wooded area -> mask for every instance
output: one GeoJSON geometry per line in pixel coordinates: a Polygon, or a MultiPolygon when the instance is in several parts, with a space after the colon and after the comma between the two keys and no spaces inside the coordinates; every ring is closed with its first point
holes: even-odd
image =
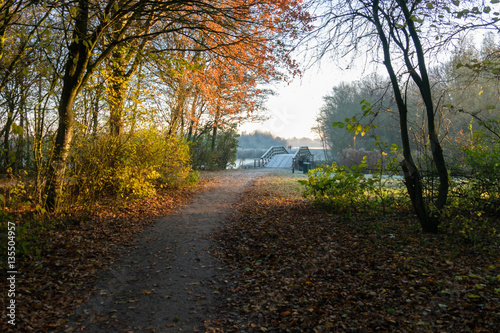
{"type": "Polygon", "coordinates": [[[83,1],[2,1],[0,6],[1,118],[3,149],[0,173],[17,177],[27,173],[33,182],[32,201],[42,209],[55,210],[62,207],[70,192],[68,184],[79,189],[75,193],[89,193],[85,200],[102,192],[141,195],[159,185],[169,186],[181,184],[191,175],[191,149],[194,153],[194,166],[200,168],[225,168],[234,147],[235,125],[258,114],[266,94],[258,85],[293,76],[297,68],[289,54],[291,43],[299,31],[307,30],[309,18],[298,1],[225,1],[214,3],[210,1],[139,1],[133,0],[83,1]]]}
{"type": "Polygon", "coordinates": [[[364,51],[370,55],[369,60],[381,63],[388,74],[387,83],[375,76],[356,86],[340,85],[334,89],[334,95],[326,98],[326,105],[320,114],[318,132],[322,138],[332,146],[337,144],[331,140],[329,125],[331,117],[340,118],[342,113],[346,115],[355,101],[361,97],[361,114],[357,117],[351,113],[344,119],[334,122],[333,126],[344,127],[354,135],[352,146],[355,146],[356,135],[364,136],[378,126],[374,122],[374,118],[382,115],[380,131],[384,131],[384,137],[373,133],[374,143],[381,156],[399,148],[394,145],[394,134],[398,133],[399,140],[401,146],[398,170],[404,175],[404,182],[423,231],[437,233],[443,209],[449,204],[450,178],[449,169],[451,162],[462,178],[485,179],[474,170],[481,169],[491,169],[486,181],[491,185],[487,191],[477,189],[476,197],[479,201],[486,196],[493,208],[498,204],[498,179],[491,181],[491,173],[498,174],[499,139],[499,69],[500,59],[499,46],[494,37],[500,30],[498,24],[500,14],[496,0],[486,4],[473,1],[431,2],[417,1],[409,2],[398,1],[349,1],[345,3],[330,2],[323,9],[321,0],[318,6],[323,14],[319,31],[329,31],[325,40],[325,34],[318,34],[322,55],[331,53],[344,57],[350,54],[355,62],[364,51]],[[471,45],[464,42],[467,36],[479,36],[489,31],[480,54],[473,54],[471,45]],[[489,150],[490,159],[479,166],[477,159],[468,160],[464,155],[477,153],[479,144],[483,150],[489,150]],[[456,138],[459,133],[464,140],[454,146],[450,145],[444,150],[443,145],[456,138]],[[427,176],[433,179],[431,188],[423,186],[427,176]],[[455,123],[460,118],[470,123],[470,129],[464,127],[464,123],[455,123]],[[425,160],[426,166],[417,165],[418,159],[425,160]],[[398,115],[391,121],[391,113],[396,111],[398,115]],[[461,151],[462,155],[451,156],[454,151],[461,151]],[[458,38],[460,48],[453,45],[458,38]],[[450,131],[452,122],[456,127],[450,131]],[[477,133],[478,125],[483,131],[477,133]],[[445,60],[451,53],[450,60],[445,60]]]}

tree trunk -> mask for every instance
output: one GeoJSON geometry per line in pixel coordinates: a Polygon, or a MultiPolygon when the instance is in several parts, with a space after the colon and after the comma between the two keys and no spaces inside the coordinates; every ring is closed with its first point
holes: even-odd
{"type": "Polygon", "coordinates": [[[430,216],[424,200],[420,173],[412,158],[409,137],[409,133],[407,123],[407,115],[408,111],[406,103],[403,99],[395,71],[394,71],[390,55],[390,49],[388,41],[379,18],[379,0],[373,2],[374,22],[383,48],[384,56],[384,63],[389,75],[393,89],[400,117],[400,125],[404,159],[401,164],[404,174],[405,184],[417,217],[424,232],[437,232],[438,225],[438,221],[435,217],[430,216]]]}
{"type": "Polygon", "coordinates": [[[78,88],[73,80],[68,80],[73,77],[69,77],[65,81],[58,110],[59,118],[58,128],[55,141],[52,163],[49,165],[48,176],[47,196],[46,207],[52,211],[58,209],[62,192],[63,183],[66,170],[66,161],[68,156],[74,129],[74,114],[73,107],[78,88]]]}
{"type": "Polygon", "coordinates": [[[89,3],[85,0],[80,0],[78,3],[79,10],[75,22],[72,41],[69,47],[69,54],[63,79],[63,85],[58,110],[59,119],[52,162],[49,166],[48,175],[46,209],[53,211],[59,208],[64,178],[66,170],[66,164],[74,129],[74,104],[87,67],[90,56],[89,44],[84,42],[87,36],[88,26],[88,15],[89,3]]]}
{"type": "Polygon", "coordinates": [[[216,141],[218,124],[220,112],[218,107],[213,126],[212,140],[211,144],[211,148],[212,152],[214,152],[216,147],[216,141]]]}
{"type": "Polygon", "coordinates": [[[215,151],[216,144],[217,130],[217,123],[215,122],[213,126],[212,138],[211,147],[212,152],[215,151]]]}
{"type": "Polygon", "coordinates": [[[448,172],[444,158],[443,152],[435,127],[434,107],[432,98],[431,87],[426,67],[423,49],[418,34],[407,5],[405,1],[401,0],[397,0],[404,13],[410,35],[413,41],[418,61],[418,65],[420,76],[419,77],[412,65],[408,68],[413,79],[418,86],[426,108],[426,112],[428,123],[429,138],[433,160],[437,170],[440,182],[438,190],[438,197],[435,203],[436,208],[440,211],[446,204],[449,186],[448,172]]]}
{"type": "MultiPolygon", "coordinates": [[[[123,133],[125,106],[125,96],[127,92],[129,77],[126,76],[125,69],[127,62],[125,55],[126,51],[125,46],[114,49],[112,53],[111,61],[112,73],[112,77],[110,78],[111,86],[109,95],[110,113],[110,118],[109,122],[110,128],[110,134],[115,137],[121,137],[123,133]]],[[[118,39],[125,24],[125,23],[122,19],[114,24],[114,39],[118,39]]]]}
{"type": "MultiPolygon", "coordinates": [[[[110,132],[112,136],[119,137],[123,136],[125,109],[125,102],[127,97],[130,79],[138,70],[143,52],[148,43],[148,39],[144,38],[139,45],[134,44],[125,44],[113,50],[111,59],[112,63],[112,72],[110,98],[110,132]]],[[[117,40],[121,39],[127,25],[125,19],[115,22],[114,27],[115,32],[113,38],[117,40]]],[[[151,23],[151,18],[144,22],[145,34],[149,31],[151,23]]]]}
{"type": "Polygon", "coordinates": [[[99,104],[100,92],[99,95],[95,100],[93,103],[92,112],[92,122],[91,120],[92,128],[92,135],[95,137],[97,135],[98,125],[98,118],[99,108],[99,104]]]}
{"type": "Polygon", "coordinates": [[[13,113],[11,110],[8,114],[6,124],[4,130],[3,154],[3,169],[4,171],[8,169],[11,164],[10,153],[10,129],[12,125],[13,121],[13,113]]]}
{"type": "Polygon", "coordinates": [[[114,82],[111,87],[110,110],[110,134],[115,137],[121,137],[123,134],[124,125],[125,103],[125,96],[127,92],[128,83],[121,81],[119,82],[114,82]]]}

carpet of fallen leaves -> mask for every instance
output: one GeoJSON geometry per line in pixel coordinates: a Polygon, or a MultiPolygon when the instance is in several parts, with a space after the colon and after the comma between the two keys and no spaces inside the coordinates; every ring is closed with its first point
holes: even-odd
{"type": "MultiPolygon", "coordinates": [[[[41,251],[38,255],[26,256],[17,259],[16,304],[16,326],[8,325],[5,313],[0,319],[0,331],[31,332],[57,331],[68,319],[79,305],[86,300],[92,290],[93,281],[98,270],[106,268],[118,258],[120,248],[133,245],[138,235],[144,227],[160,217],[168,214],[188,201],[191,196],[213,185],[215,181],[204,178],[199,184],[177,189],[164,190],[153,197],[134,202],[118,202],[112,199],[93,207],[89,211],[76,207],[61,216],[45,217],[44,223],[49,227],[40,229],[37,242],[41,247],[41,251]]],[[[36,218],[36,212],[26,209],[21,212],[11,212],[16,218],[16,223],[28,224],[36,218]]],[[[7,290],[7,281],[4,277],[0,283],[1,290],[7,290]]],[[[3,291],[0,307],[5,311],[6,307],[3,291]]]]}
{"type": "Polygon", "coordinates": [[[467,243],[458,233],[424,234],[419,230],[416,218],[408,209],[384,217],[378,212],[354,214],[350,216],[334,215],[313,206],[311,202],[301,198],[294,179],[273,176],[260,179],[248,192],[238,211],[215,237],[217,254],[234,269],[232,274],[225,278],[229,283],[223,295],[225,305],[220,310],[220,316],[210,323],[211,330],[229,332],[454,332],[497,332],[500,328],[500,270],[498,238],[478,244],[467,243]]]}

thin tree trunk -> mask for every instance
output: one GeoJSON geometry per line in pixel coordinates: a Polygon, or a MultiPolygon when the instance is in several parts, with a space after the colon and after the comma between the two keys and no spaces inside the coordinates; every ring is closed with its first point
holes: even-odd
{"type": "Polygon", "coordinates": [[[72,42],[69,48],[69,54],[63,79],[63,85],[58,110],[59,117],[58,128],[56,136],[52,163],[50,163],[48,173],[47,198],[45,206],[50,210],[57,210],[60,204],[61,197],[64,178],[66,170],[66,164],[74,129],[74,103],[84,76],[90,56],[90,52],[88,48],[87,43],[83,43],[87,35],[88,27],[88,13],[89,3],[85,0],[79,0],[78,5],[79,9],[74,28],[72,42]]]}
{"type": "Polygon", "coordinates": [[[213,126],[212,138],[211,147],[212,152],[215,151],[216,144],[217,130],[217,122],[215,122],[213,126]]]}
{"type": "Polygon", "coordinates": [[[123,134],[124,125],[125,103],[125,96],[127,91],[128,85],[126,82],[121,81],[119,82],[114,82],[111,87],[110,110],[110,134],[115,137],[121,137],[123,134]]]}
{"type": "Polygon", "coordinates": [[[92,123],[91,121],[92,127],[92,135],[95,136],[97,135],[98,124],[98,120],[99,104],[100,92],[99,95],[95,100],[93,104],[92,111],[92,123]]]}
{"type": "Polygon", "coordinates": [[[438,221],[429,215],[423,196],[423,192],[420,173],[412,158],[410,145],[409,134],[407,123],[407,115],[408,111],[407,106],[402,96],[397,77],[393,68],[390,54],[390,50],[388,41],[379,18],[379,1],[375,0],[373,6],[374,22],[382,44],[384,55],[384,64],[388,72],[390,78],[399,112],[400,118],[400,125],[404,159],[401,164],[404,174],[405,184],[417,217],[424,232],[437,232],[438,221]]]}
{"type": "Polygon", "coordinates": [[[435,203],[436,209],[440,210],[446,205],[449,186],[448,174],[442,148],[436,130],[435,125],[434,108],[432,98],[431,88],[425,62],[423,49],[415,26],[405,1],[397,0],[404,13],[410,34],[412,38],[417,56],[420,76],[413,70],[409,69],[413,79],[418,86],[426,108],[426,112],[428,123],[428,132],[433,160],[437,170],[440,182],[438,189],[438,197],[435,203]]]}
{"type": "Polygon", "coordinates": [[[3,170],[7,170],[11,163],[10,158],[10,129],[12,125],[13,121],[13,112],[8,112],[8,114],[6,124],[4,130],[3,155],[3,170]]]}
{"type": "Polygon", "coordinates": [[[212,137],[211,148],[212,152],[215,151],[216,145],[216,141],[218,124],[220,111],[218,109],[217,112],[215,116],[215,120],[214,120],[212,137]]]}

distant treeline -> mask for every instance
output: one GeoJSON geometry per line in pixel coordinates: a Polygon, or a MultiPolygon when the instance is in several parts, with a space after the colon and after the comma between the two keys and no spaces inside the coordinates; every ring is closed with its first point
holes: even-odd
{"type": "Polygon", "coordinates": [[[271,132],[255,131],[250,133],[243,132],[238,139],[238,144],[239,148],[246,149],[267,149],[272,146],[288,146],[287,140],[283,138],[275,136],[271,132]]]}
{"type": "Polygon", "coordinates": [[[290,146],[294,147],[305,146],[321,146],[321,141],[317,140],[313,140],[309,138],[295,138],[297,137],[289,138],[283,138],[276,136],[271,133],[257,130],[251,133],[243,132],[238,139],[238,144],[239,148],[244,149],[267,149],[273,146],[283,146],[287,147],[290,146]]]}

